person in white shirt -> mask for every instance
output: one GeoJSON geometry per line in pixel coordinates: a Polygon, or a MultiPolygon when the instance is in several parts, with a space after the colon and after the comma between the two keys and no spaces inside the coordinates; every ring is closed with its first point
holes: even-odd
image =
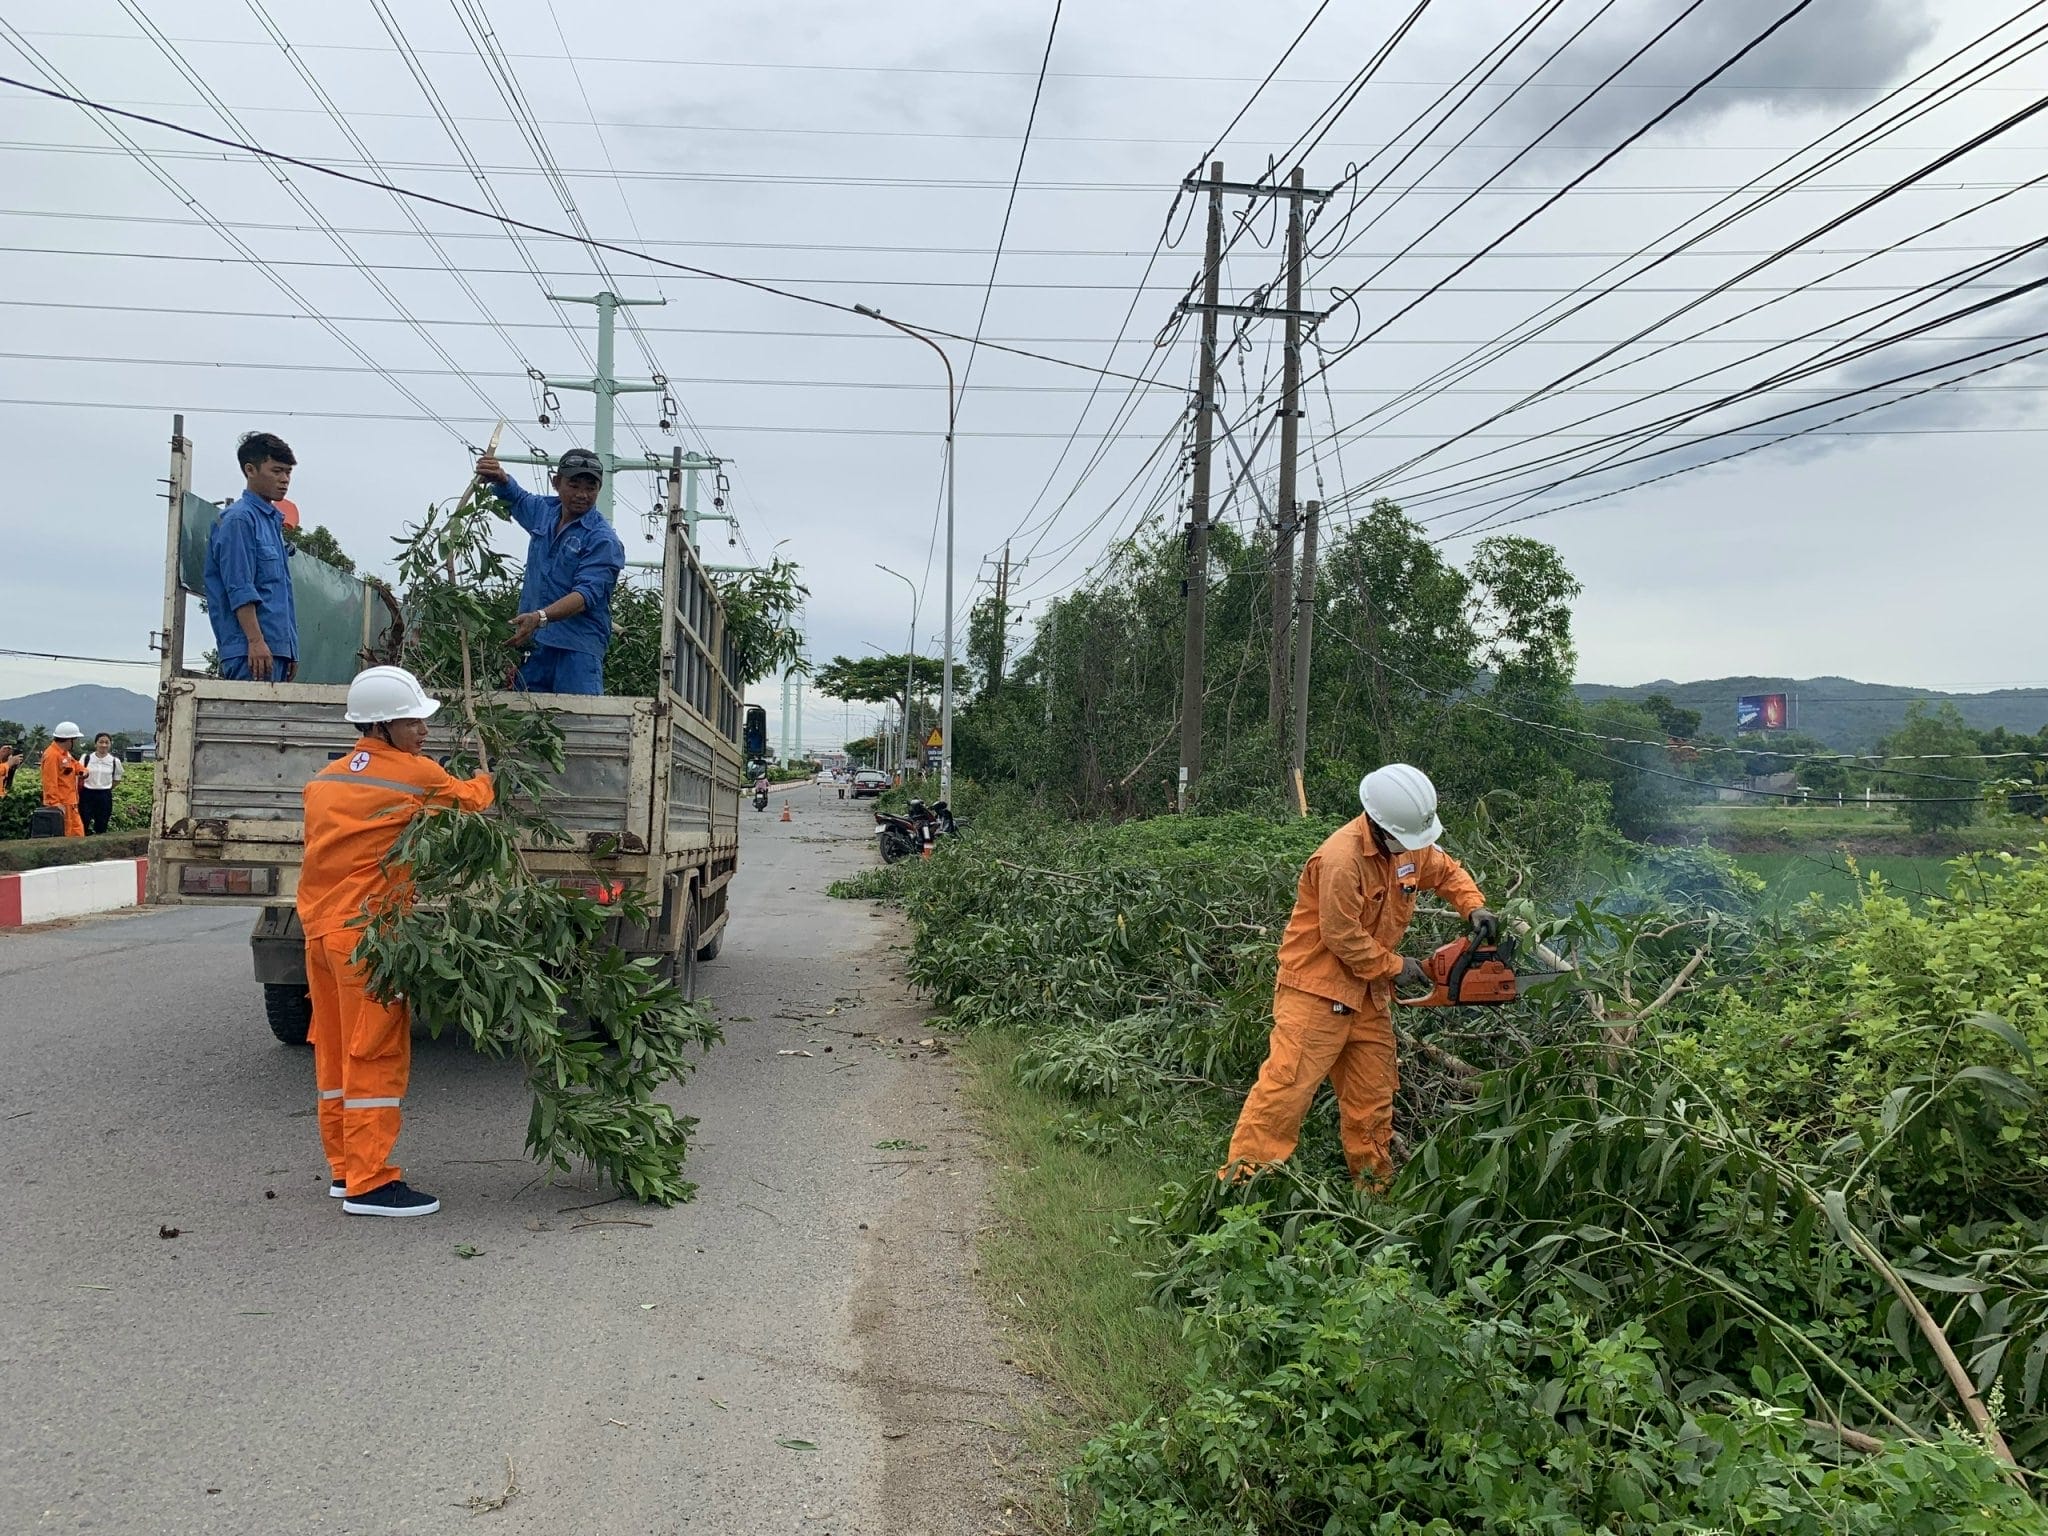
{"type": "Polygon", "coordinates": [[[92,752],[85,758],[79,793],[79,809],[87,835],[107,832],[111,817],[114,787],[125,773],[125,762],[112,749],[111,735],[101,732],[95,739],[92,752]]]}

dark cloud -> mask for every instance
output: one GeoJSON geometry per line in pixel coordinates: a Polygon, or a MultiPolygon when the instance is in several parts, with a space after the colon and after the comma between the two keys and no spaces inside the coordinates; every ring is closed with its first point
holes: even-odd
{"type": "MultiPolygon", "coordinates": [[[[1742,109],[1762,106],[1783,115],[1845,117],[1906,76],[1908,64],[1934,35],[1935,21],[1926,0],[1816,0],[1659,126],[1658,134],[1696,133],[1742,109]]],[[[1570,143],[1619,142],[1792,10],[1795,0],[1707,0],[1560,127],[1556,137],[1570,143]]],[[[1590,84],[1604,79],[1680,13],[1673,0],[1621,0],[1538,79],[1590,84]]],[[[1521,127],[1539,126],[1562,113],[1573,93],[1548,89],[1531,91],[1506,113],[1521,127]]],[[[1517,58],[1531,61],[1576,27],[1594,7],[1594,0],[1578,0],[1549,25],[1517,58]]]]}

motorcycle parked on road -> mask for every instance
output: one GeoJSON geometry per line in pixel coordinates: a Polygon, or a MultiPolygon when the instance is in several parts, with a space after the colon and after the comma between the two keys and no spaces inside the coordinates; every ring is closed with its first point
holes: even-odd
{"type": "Polygon", "coordinates": [[[929,807],[922,800],[911,800],[904,816],[877,809],[875,813],[880,853],[885,863],[894,863],[911,856],[930,857],[938,836],[958,836],[964,826],[956,819],[945,801],[934,802],[929,807]]]}

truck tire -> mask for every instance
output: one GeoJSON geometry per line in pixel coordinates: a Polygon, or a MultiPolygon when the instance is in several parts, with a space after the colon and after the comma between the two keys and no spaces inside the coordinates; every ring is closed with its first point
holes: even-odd
{"type": "Polygon", "coordinates": [[[280,1043],[294,1047],[307,1046],[312,1013],[310,993],[303,985],[267,984],[263,988],[266,1019],[272,1032],[280,1043]]]}
{"type": "Polygon", "coordinates": [[[716,936],[696,950],[696,958],[699,963],[708,963],[716,960],[721,950],[726,928],[721,928],[716,936]]]}
{"type": "Polygon", "coordinates": [[[694,889],[686,894],[687,906],[681,942],[673,955],[669,957],[668,978],[686,1001],[694,1001],[696,996],[699,924],[694,889]]]}

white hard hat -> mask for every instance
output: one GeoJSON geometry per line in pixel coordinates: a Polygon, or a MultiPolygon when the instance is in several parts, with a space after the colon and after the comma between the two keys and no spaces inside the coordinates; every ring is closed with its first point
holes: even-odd
{"type": "Polygon", "coordinates": [[[79,737],[83,734],[80,728],[74,721],[64,721],[59,724],[52,733],[54,739],[75,738],[79,737]]]}
{"type": "Polygon", "coordinates": [[[1413,851],[1435,844],[1442,835],[1442,825],[1437,816],[1437,793],[1431,780],[1423,771],[1404,763],[1393,763],[1371,771],[1360,781],[1359,794],[1363,811],[1401,847],[1413,851]]]}
{"type": "Polygon", "coordinates": [[[441,708],[440,701],[426,695],[418,681],[409,671],[395,666],[374,666],[358,674],[349,687],[345,719],[354,724],[381,723],[400,720],[425,720],[441,708]]]}

